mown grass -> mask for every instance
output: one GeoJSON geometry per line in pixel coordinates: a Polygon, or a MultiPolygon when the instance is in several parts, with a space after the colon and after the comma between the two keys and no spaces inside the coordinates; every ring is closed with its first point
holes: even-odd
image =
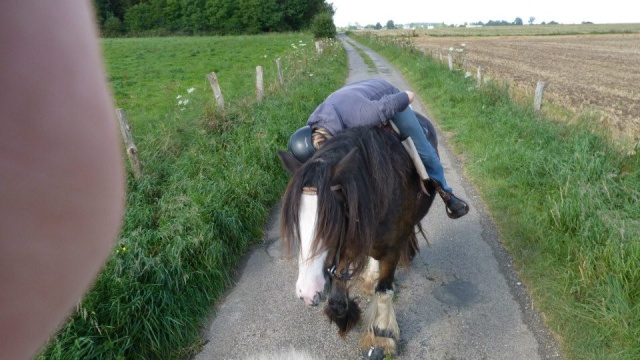
{"type": "Polygon", "coordinates": [[[343,84],[347,69],[345,51],[339,46],[327,46],[321,56],[314,55],[311,37],[308,33],[259,36],[103,40],[109,75],[117,104],[127,111],[143,167],[143,178],[135,181],[129,173],[127,208],[121,235],[112,255],[93,287],[42,353],[39,359],[182,359],[198,351],[201,345],[199,333],[215,302],[231,282],[238,260],[250,247],[260,241],[267,214],[283,192],[288,178],[277,157],[276,151],[284,148],[291,133],[304,124],[309,114],[333,90],[343,84]],[[205,75],[211,70],[217,73],[225,99],[225,112],[218,110],[205,75]],[[261,104],[254,101],[255,68],[258,64],[265,68],[265,99],[261,104]],[[286,85],[283,89],[278,85],[275,63],[276,57],[282,57],[286,85]]]}
{"type": "Polygon", "coordinates": [[[514,258],[518,271],[532,294],[535,308],[543,312],[549,326],[560,338],[565,355],[573,359],[640,359],[640,206],[640,154],[621,153],[596,131],[538,116],[529,105],[515,104],[503,87],[490,84],[480,89],[476,88],[474,79],[465,79],[461,72],[453,72],[417,51],[396,47],[392,42],[366,37],[353,37],[382,54],[400,69],[426,104],[442,129],[450,135],[450,143],[464,160],[465,168],[485,200],[499,228],[502,240],[514,258]]]}

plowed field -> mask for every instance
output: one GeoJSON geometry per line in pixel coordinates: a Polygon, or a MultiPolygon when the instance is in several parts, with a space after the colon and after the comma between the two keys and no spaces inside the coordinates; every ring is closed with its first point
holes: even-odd
{"type": "Polygon", "coordinates": [[[466,60],[467,70],[475,76],[478,65],[493,79],[502,79],[526,94],[533,95],[538,80],[546,81],[544,101],[572,110],[576,115],[590,114],[609,129],[614,137],[638,142],[640,138],[640,34],[561,35],[551,36],[513,36],[435,37],[422,35],[411,38],[418,48],[428,53],[437,54],[440,50],[446,56],[450,48],[463,50],[454,52],[458,61],[466,60]]]}

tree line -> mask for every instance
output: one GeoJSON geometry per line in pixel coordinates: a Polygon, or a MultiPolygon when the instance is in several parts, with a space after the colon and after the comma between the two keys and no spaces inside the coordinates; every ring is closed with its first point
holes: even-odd
{"type": "Polygon", "coordinates": [[[213,34],[218,35],[241,34],[254,34],[266,32],[275,32],[298,31],[308,28],[316,15],[328,13],[332,17],[334,13],[333,5],[322,0],[93,0],[100,31],[103,36],[113,36],[147,34],[213,34]]]}
{"type": "MultiPolygon", "coordinates": [[[[471,25],[490,26],[498,26],[519,25],[523,25],[523,21],[521,17],[516,17],[516,19],[512,22],[508,22],[504,20],[495,21],[493,20],[489,20],[486,24],[481,21],[475,23],[471,23],[471,25]]],[[[548,23],[542,21],[541,25],[556,25],[560,24],[554,21],[552,21],[548,23]]],[[[528,21],[528,22],[532,26],[535,21],[535,17],[530,17],[528,21]]],[[[583,24],[585,23],[584,21],[583,24]]]]}

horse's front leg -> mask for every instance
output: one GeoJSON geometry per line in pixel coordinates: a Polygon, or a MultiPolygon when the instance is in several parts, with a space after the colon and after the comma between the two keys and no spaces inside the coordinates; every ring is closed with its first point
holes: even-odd
{"type": "Polygon", "coordinates": [[[400,336],[400,332],[393,306],[393,297],[394,295],[393,284],[396,267],[398,263],[398,256],[390,256],[379,260],[379,279],[375,289],[375,294],[366,312],[365,319],[365,323],[366,329],[361,338],[360,342],[363,349],[365,349],[365,355],[370,359],[382,359],[386,355],[394,355],[396,351],[396,343],[400,336]]]}

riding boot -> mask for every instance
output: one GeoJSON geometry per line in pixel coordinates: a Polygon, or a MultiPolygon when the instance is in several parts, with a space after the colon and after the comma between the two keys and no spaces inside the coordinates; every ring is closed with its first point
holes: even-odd
{"type": "Polygon", "coordinates": [[[467,214],[469,210],[469,205],[463,200],[455,196],[452,192],[448,192],[444,190],[439,182],[433,179],[431,179],[437,191],[443,200],[445,204],[447,215],[452,219],[457,219],[467,214]]]}

